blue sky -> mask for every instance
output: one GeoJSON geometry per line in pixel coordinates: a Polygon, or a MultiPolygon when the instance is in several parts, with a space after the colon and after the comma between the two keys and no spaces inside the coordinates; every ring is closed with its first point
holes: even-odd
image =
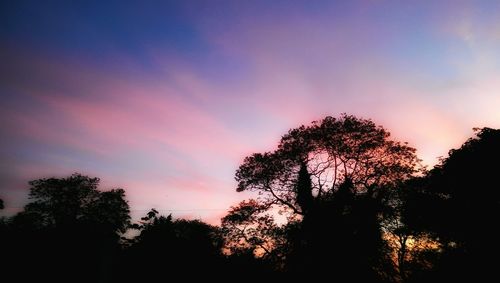
{"type": "Polygon", "coordinates": [[[172,210],[176,216],[201,218],[215,224],[229,206],[250,195],[235,192],[234,172],[247,154],[274,149],[281,135],[289,129],[329,115],[336,116],[344,112],[371,119],[387,128],[395,139],[411,142],[426,165],[431,166],[450,149],[458,146],[473,134],[472,127],[500,127],[500,3],[496,1],[42,1],[5,1],[0,4],[0,92],[2,110],[0,114],[0,197],[5,199],[7,208],[3,213],[14,213],[27,201],[27,180],[49,176],[60,176],[80,172],[102,177],[104,188],[125,187],[135,217],[152,207],[165,211],[172,210]]]}

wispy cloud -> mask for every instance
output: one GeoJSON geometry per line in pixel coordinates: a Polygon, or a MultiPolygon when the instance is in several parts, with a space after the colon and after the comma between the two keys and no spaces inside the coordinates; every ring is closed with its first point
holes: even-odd
{"type": "Polygon", "coordinates": [[[152,207],[162,210],[198,209],[182,215],[201,216],[212,221],[220,214],[210,210],[229,207],[248,195],[235,194],[233,175],[239,163],[247,154],[274,149],[281,135],[290,128],[330,115],[346,112],[369,118],[386,127],[399,140],[410,141],[426,164],[432,165],[451,148],[458,146],[472,134],[472,128],[478,126],[500,127],[500,89],[499,22],[491,7],[470,8],[469,4],[460,2],[455,5],[402,3],[391,5],[377,1],[305,4],[298,2],[283,7],[278,3],[243,3],[223,5],[181,5],[183,18],[169,23],[168,34],[148,20],[145,25],[152,28],[150,36],[130,37],[132,50],[101,37],[87,53],[75,47],[39,48],[12,39],[0,51],[0,90],[2,98],[0,117],[0,155],[3,169],[1,193],[7,192],[10,199],[18,199],[27,192],[23,182],[33,178],[79,171],[100,176],[107,187],[124,186],[137,215],[152,207]],[[177,34],[172,26],[177,26],[185,33],[177,34]]]}

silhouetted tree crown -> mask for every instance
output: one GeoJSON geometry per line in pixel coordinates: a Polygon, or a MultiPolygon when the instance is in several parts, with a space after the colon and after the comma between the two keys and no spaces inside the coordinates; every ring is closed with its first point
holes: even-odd
{"type": "Polygon", "coordinates": [[[450,150],[448,155],[425,176],[413,181],[407,194],[404,209],[403,219],[409,230],[427,233],[432,236],[439,245],[440,251],[438,259],[434,262],[433,271],[427,279],[446,281],[460,280],[479,281],[488,281],[497,276],[498,260],[495,256],[500,254],[500,247],[497,242],[500,237],[500,183],[498,179],[500,152],[500,130],[488,128],[475,129],[476,135],[465,142],[460,148],[450,150]]]}
{"type": "Polygon", "coordinates": [[[256,153],[245,158],[236,173],[236,179],[238,183],[237,191],[250,190],[257,191],[263,195],[269,205],[274,204],[286,207],[295,213],[303,215],[314,200],[332,197],[346,181],[352,183],[353,193],[375,196],[377,188],[392,186],[409,178],[418,170],[419,159],[415,156],[415,149],[406,144],[391,140],[389,132],[371,121],[344,114],[339,118],[327,117],[308,126],[302,126],[291,130],[282,137],[277,149],[272,152],[256,153]]]}
{"type": "Polygon", "coordinates": [[[202,276],[215,278],[214,274],[221,272],[222,256],[221,252],[222,242],[218,228],[197,220],[173,219],[171,215],[163,216],[155,209],[151,209],[141,220],[139,224],[133,225],[133,228],[138,229],[140,234],[131,241],[130,245],[125,251],[124,267],[129,271],[123,279],[132,282],[155,280],[167,278],[182,278],[183,280],[198,279],[202,276]]]}
{"type": "Polygon", "coordinates": [[[369,120],[343,114],[339,118],[327,117],[308,126],[301,126],[291,130],[281,138],[278,148],[273,152],[257,153],[245,158],[236,173],[237,191],[249,190],[258,192],[260,196],[256,201],[241,203],[239,207],[233,208],[223,220],[223,227],[227,227],[238,243],[258,245],[271,255],[273,249],[280,251],[287,271],[322,278],[333,269],[337,277],[345,280],[375,282],[382,279],[382,266],[390,261],[388,248],[384,240],[381,225],[385,204],[390,192],[419,172],[419,161],[414,148],[391,139],[388,131],[369,120]],[[275,228],[273,221],[268,221],[263,211],[277,206],[288,213],[290,221],[286,226],[275,228]]]}
{"type": "Polygon", "coordinates": [[[414,198],[409,204],[408,210],[408,222],[420,229],[425,229],[435,232],[444,240],[453,241],[457,244],[464,244],[474,239],[479,240],[478,236],[486,229],[497,228],[493,223],[498,223],[495,219],[500,216],[500,183],[497,177],[500,167],[497,162],[500,158],[500,130],[488,128],[476,129],[476,136],[467,140],[460,148],[450,150],[448,156],[441,161],[425,178],[420,180],[416,187],[414,198]],[[426,203],[431,206],[426,210],[421,210],[418,206],[426,203]]]}
{"type": "Polygon", "coordinates": [[[14,220],[27,219],[31,219],[33,226],[61,228],[78,225],[89,225],[96,229],[100,229],[112,232],[125,232],[130,220],[128,203],[125,199],[125,191],[122,189],[113,189],[109,191],[98,191],[99,178],[94,178],[76,173],[66,178],[49,178],[30,181],[30,190],[29,197],[31,202],[26,205],[24,211],[17,215],[14,220]]]}
{"type": "Polygon", "coordinates": [[[114,272],[114,266],[119,257],[120,249],[119,236],[127,229],[130,220],[128,203],[125,199],[125,193],[123,189],[114,189],[107,191],[99,191],[99,179],[76,173],[68,177],[58,178],[46,178],[30,181],[29,203],[25,206],[23,211],[12,217],[8,224],[6,233],[2,242],[2,247],[11,260],[6,270],[16,278],[18,282],[32,282],[36,281],[49,282],[109,282],[114,272]]]}
{"type": "Polygon", "coordinates": [[[231,207],[227,215],[223,217],[221,221],[223,237],[226,243],[226,248],[233,254],[243,254],[247,253],[256,255],[262,257],[273,257],[273,260],[283,256],[276,248],[282,246],[285,242],[283,231],[275,222],[274,218],[268,211],[268,207],[259,203],[253,199],[240,202],[238,206],[231,207]]]}

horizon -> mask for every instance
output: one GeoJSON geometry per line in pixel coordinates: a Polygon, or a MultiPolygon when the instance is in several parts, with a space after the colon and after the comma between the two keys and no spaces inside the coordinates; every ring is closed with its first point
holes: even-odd
{"type": "Polygon", "coordinates": [[[134,219],[138,219],[152,208],[175,217],[196,218],[215,225],[230,207],[249,197],[251,193],[237,193],[234,173],[246,155],[273,150],[282,135],[291,129],[328,116],[338,117],[342,112],[370,119],[390,132],[393,139],[410,143],[426,166],[433,167],[451,149],[456,148],[472,136],[474,127],[500,128],[500,20],[497,16],[500,4],[489,1],[437,1],[432,3],[377,1],[274,1],[244,1],[138,3],[121,1],[72,3],[27,1],[20,3],[0,3],[0,14],[5,24],[0,27],[0,47],[1,145],[0,197],[5,203],[4,215],[20,210],[27,201],[28,180],[54,176],[62,177],[77,172],[101,178],[101,190],[119,187],[125,189],[134,219]]]}

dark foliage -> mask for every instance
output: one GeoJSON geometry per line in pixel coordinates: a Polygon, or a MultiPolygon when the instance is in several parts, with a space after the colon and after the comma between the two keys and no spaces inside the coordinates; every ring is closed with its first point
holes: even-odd
{"type": "Polygon", "coordinates": [[[262,196],[259,200],[259,205],[266,207],[280,206],[298,219],[302,219],[295,233],[295,240],[285,262],[287,272],[321,278],[334,272],[336,277],[357,281],[373,281],[386,280],[380,270],[390,261],[382,231],[382,214],[387,201],[388,193],[417,172],[418,160],[413,149],[405,144],[390,140],[388,131],[370,121],[343,114],[340,118],[327,117],[308,126],[303,126],[289,131],[281,140],[277,150],[270,152],[254,154],[246,158],[236,173],[239,191],[246,190],[258,191],[262,196]]]}
{"type": "Polygon", "coordinates": [[[24,210],[5,223],[5,230],[2,234],[2,250],[9,259],[6,270],[15,278],[22,282],[34,280],[48,282],[65,282],[72,281],[87,282],[108,281],[114,269],[113,265],[119,254],[119,233],[124,231],[128,225],[130,217],[128,205],[124,198],[125,194],[121,188],[103,192],[98,190],[99,179],[77,174],[64,178],[53,178],[30,181],[30,196],[31,202],[25,206],[24,210]]]}
{"type": "Polygon", "coordinates": [[[122,189],[99,191],[99,179],[77,174],[64,178],[39,179],[30,182],[30,201],[21,212],[10,218],[0,218],[0,249],[2,258],[6,258],[2,273],[3,278],[14,278],[16,282],[126,282],[175,281],[295,280],[300,279],[345,282],[402,282],[495,281],[500,251],[500,184],[497,179],[500,156],[500,130],[485,128],[476,130],[478,134],[453,151],[429,172],[421,170],[414,149],[405,144],[391,140],[388,131],[370,121],[343,114],[340,118],[327,117],[310,125],[290,130],[281,140],[274,152],[257,153],[247,157],[236,172],[237,190],[256,190],[261,197],[241,202],[230,209],[222,219],[220,228],[197,220],[173,219],[171,215],[163,216],[153,208],[138,223],[130,224],[129,207],[122,189]]]}
{"type": "Polygon", "coordinates": [[[222,272],[223,259],[221,252],[222,243],[218,228],[196,220],[173,220],[171,216],[159,216],[157,211],[153,209],[143,219],[140,224],[132,226],[141,233],[129,243],[129,247],[124,252],[124,258],[121,269],[127,272],[122,273],[119,282],[139,282],[164,278],[182,278],[182,280],[193,280],[203,275],[206,279],[213,278],[222,272]]]}
{"type": "Polygon", "coordinates": [[[439,243],[442,251],[431,272],[425,276],[442,280],[455,280],[486,281],[492,278],[497,278],[498,256],[500,249],[498,242],[500,238],[500,184],[497,177],[500,169],[498,162],[500,158],[500,130],[484,128],[477,130],[476,137],[470,138],[458,149],[451,150],[446,158],[423,178],[416,182],[408,200],[406,208],[405,220],[408,226],[415,230],[430,233],[439,243]]]}

